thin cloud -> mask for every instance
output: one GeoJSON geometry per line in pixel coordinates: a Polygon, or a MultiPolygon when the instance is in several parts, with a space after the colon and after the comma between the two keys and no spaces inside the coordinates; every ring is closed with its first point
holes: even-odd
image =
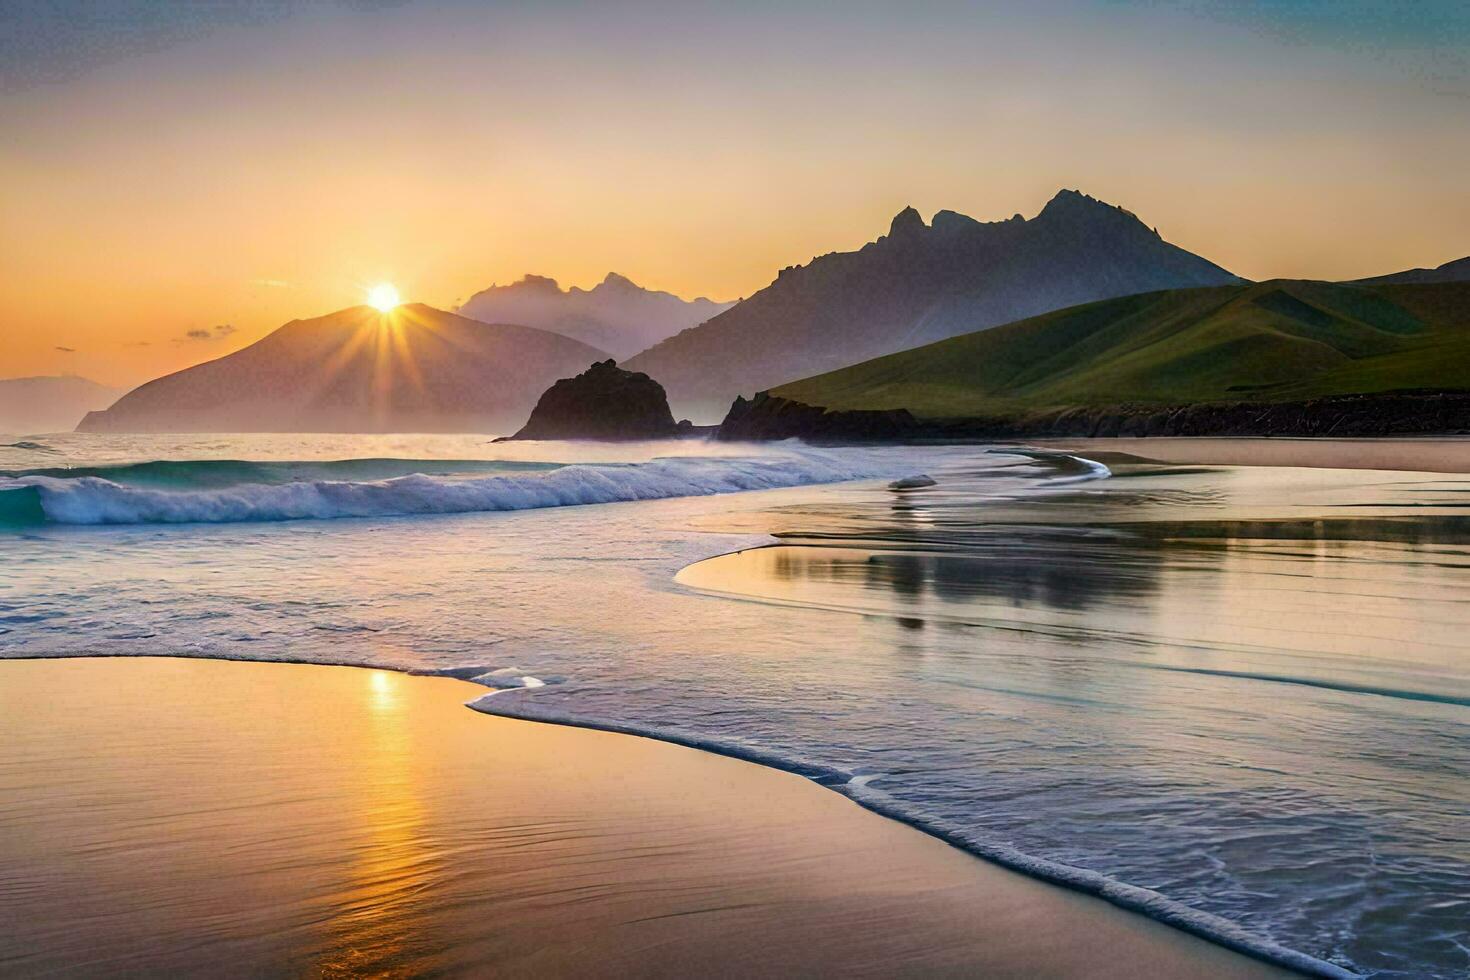
{"type": "Polygon", "coordinates": [[[251,279],[247,281],[249,285],[261,286],[271,288],[291,288],[291,284],[287,281],[274,279],[251,279]]]}
{"type": "Polygon", "coordinates": [[[237,328],[230,324],[226,323],[216,325],[211,328],[196,328],[188,330],[182,338],[176,339],[175,343],[210,341],[222,339],[236,332],[237,328]]]}
{"type": "Polygon", "coordinates": [[[76,353],[77,349],[64,346],[57,345],[54,349],[59,352],[68,353],[76,353]]]}

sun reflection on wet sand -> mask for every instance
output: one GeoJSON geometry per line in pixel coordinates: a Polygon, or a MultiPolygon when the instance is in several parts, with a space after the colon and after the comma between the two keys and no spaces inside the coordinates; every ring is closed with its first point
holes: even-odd
{"type": "Polygon", "coordinates": [[[442,878],[444,860],[425,829],[425,809],[417,779],[414,739],[404,708],[400,676],[381,670],[366,670],[361,674],[359,716],[365,721],[360,748],[353,752],[354,792],[341,802],[356,827],[350,873],[325,925],[324,954],[314,967],[322,976],[409,975],[403,964],[420,963],[432,943],[429,919],[418,897],[442,878]]]}
{"type": "Polygon", "coordinates": [[[131,658],[0,662],[0,974],[419,976],[456,975],[771,975],[865,968],[894,972],[1084,972],[1107,951],[1119,975],[1262,977],[1275,971],[1140,917],[974,860],[915,830],[877,817],[803,778],[649,740],[485,717],[457,703],[481,689],[456,681],[346,668],[131,658]]]}

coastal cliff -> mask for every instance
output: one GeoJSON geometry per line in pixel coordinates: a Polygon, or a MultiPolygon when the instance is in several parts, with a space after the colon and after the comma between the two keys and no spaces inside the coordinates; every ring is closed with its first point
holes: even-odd
{"type": "Polygon", "coordinates": [[[863,410],[835,411],[760,392],[750,401],[738,395],[717,431],[716,438],[728,441],[758,441],[801,438],[811,441],[897,441],[924,435],[927,427],[906,410],[863,410]]]}

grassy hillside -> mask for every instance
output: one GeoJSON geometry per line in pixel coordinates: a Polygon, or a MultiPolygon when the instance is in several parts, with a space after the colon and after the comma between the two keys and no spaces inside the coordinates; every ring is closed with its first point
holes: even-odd
{"type": "Polygon", "coordinates": [[[778,387],[772,394],[834,409],[907,409],[921,417],[938,418],[1020,414],[1064,407],[1146,403],[1171,404],[1235,401],[1291,401],[1322,396],[1418,388],[1470,389],[1470,282],[1417,285],[1332,283],[1276,280],[1262,283],[1161,291],[1082,305],[882,357],[778,387]]]}

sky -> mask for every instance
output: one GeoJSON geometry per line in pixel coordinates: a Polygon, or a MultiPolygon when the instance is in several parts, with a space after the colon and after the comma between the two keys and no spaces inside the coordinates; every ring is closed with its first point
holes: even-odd
{"type": "Polygon", "coordinates": [[[984,220],[1033,214],[1062,186],[1126,206],[1168,239],[1247,277],[1351,278],[1441,263],[1470,252],[1470,4],[1393,0],[1053,0],[1016,4],[813,2],[437,2],[270,0],[156,3],[139,0],[6,0],[0,25],[0,377],[73,373],[123,387],[241,348],[283,323],[361,303],[367,285],[391,280],[408,300],[449,308],[479,289],[533,272],[588,287],[613,270],[649,287],[731,300],[763,288],[780,268],[877,238],[900,208],[953,209],[984,220]]]}

